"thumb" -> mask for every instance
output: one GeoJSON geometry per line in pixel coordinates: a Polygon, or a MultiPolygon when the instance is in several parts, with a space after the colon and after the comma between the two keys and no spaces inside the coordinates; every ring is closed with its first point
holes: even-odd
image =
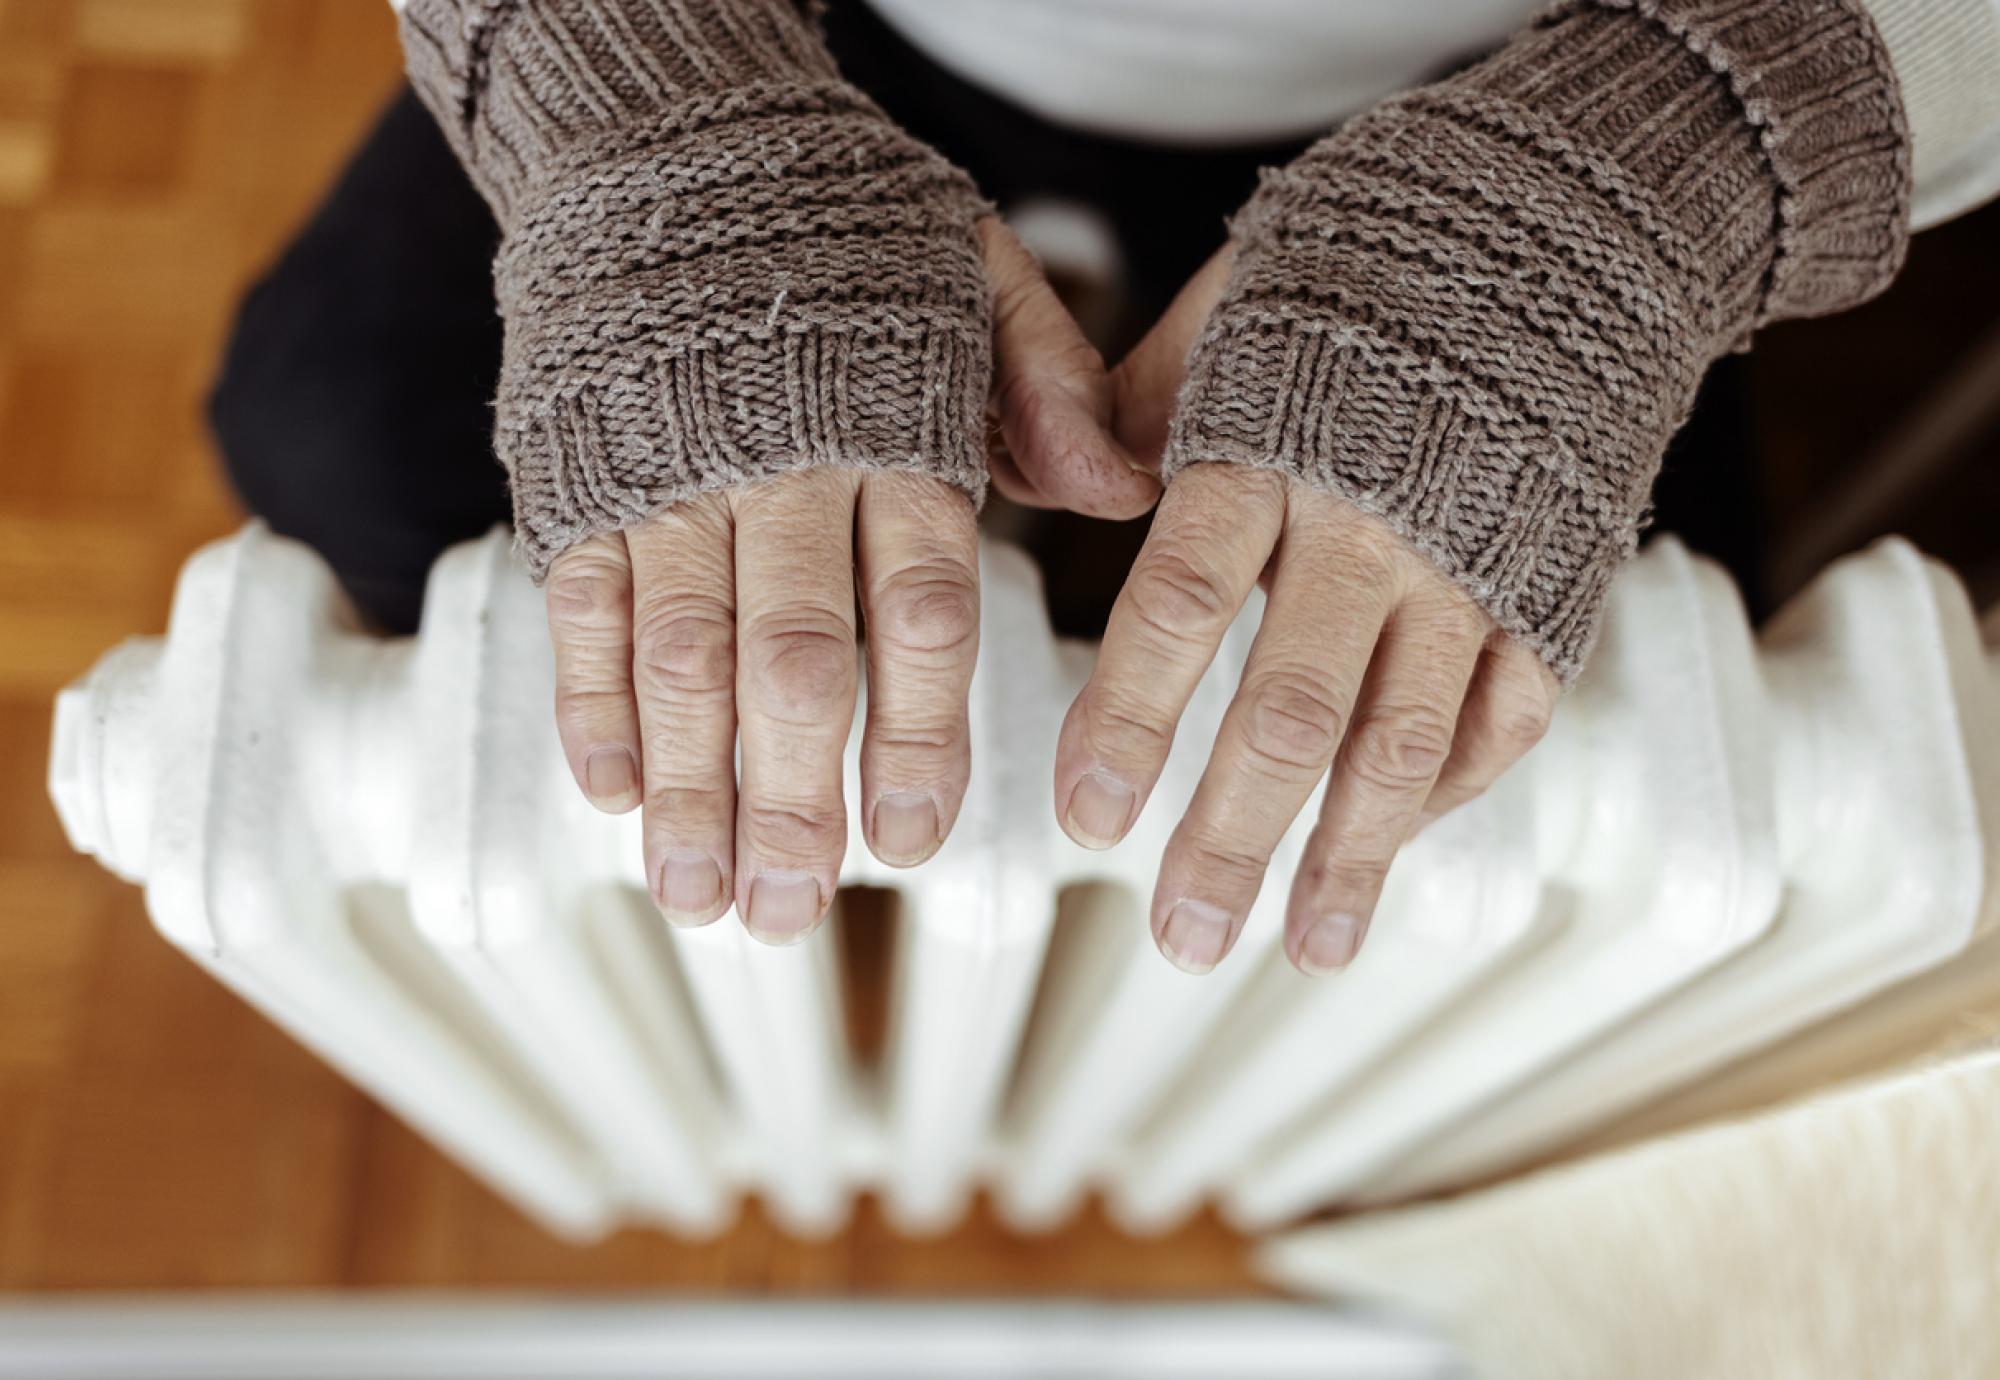
{"type": "Polygon", "coordinates": [[[1111,434],[1112,391],[1104,363],[1052,289],[1035,258],[999,219],[987,216],[977,226],[994,301],[994,399],[1008,456],[995,461],[994,480],[1011,498],[1039,506],[1057,506],[1100,518],[1132,518],[1149,510],[1160,495],[1156,475],[1137,466],[1111,434]]]}
{"type": "Polygon", "coordinates": [[[1112,382],[1115,405],[1113,431],[1121,448],[1157,475],[1178,395],[1185,377],[1187,360],[1194,343],[1226,286],[1233,260],[1233,245],[1225,245],[1184,285],[1166,311],[1114,371],[1112,382]]]}

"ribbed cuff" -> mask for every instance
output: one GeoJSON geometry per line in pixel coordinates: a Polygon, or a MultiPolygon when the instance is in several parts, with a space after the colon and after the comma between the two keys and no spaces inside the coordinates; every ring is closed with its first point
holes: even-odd
{"type": "Polygon", "coordinates": [[[549,393],[535,389],[532,375],[501,395],[495,443],[510,458],[517,550],[538,581],[556,556],[584,537],[634,525],[674,502],[818,465],[921,473],[954,485],[977,505],[985,489],[984,422],[990,363],[990,341],[978,326],[882,320],[838,325],[778,324],[669,351],[636,350],[592,386],[549,393]]]}

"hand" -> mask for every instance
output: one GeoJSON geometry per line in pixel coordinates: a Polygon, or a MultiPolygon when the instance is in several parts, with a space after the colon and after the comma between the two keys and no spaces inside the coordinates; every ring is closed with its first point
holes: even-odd
{"type": "Polygon", "coordinates": [[[1150,510],[1160,498],[1158,449],[1142,460],[1120,442],[1113,430],[1114,389],[1099,352],[1089,343],[1047,281],[1034,257],[1000,221],[989,218],[978,226],[989,278],[994,286],[995,347],[993,405],[1004,445],[988,449],[991,483],[1009,499],[1030,507],[1066,509],[1086,515],[1119,520],[1135,518],[1150,510]]]}
{"type": "MultiPolygon", "coordinates": [[[[1557,682],[1535,655],[1506,636],[1411,544],[1352,504],[1272,471],[1200,463],[1170,482],[1146,542],[1114,609],[1093,675],[1069,711],[1059,740],[1055,784],[1058,812],[1070,837],[1089,847],[1109,847],[1128,831],[1160,774],[1181,713],[1254,584],[1268,585],[1266,612],[1201,781],[1163,856],[1150,915],[1155,940],[1177,966],[1202,973],[1228,953],[1258,892],[1273,850],[1330,766],[1333,774],[1289,897],[1284,946],[1294,964],[1312,974],[1345,967],[1360,945],[1395,851],[1428,820],[1476,796],[1542,736],[1557,698],[1557,682]]],[[[1115,376],[1118,431],[1133,454],[1159,454],[1189,349],[1229,275],[1227,250],[1198,274],[1115,376]]]]}
{"type": "MultiPolygon", "coordinates": [[[[819,468],[680,503],[623,532],[597,536],[566,551],[551,565],[546,596],[556,659],[556,720],[576,783],[597,807],[616,814],[644,803],[645,870],[660,910],[676,925],[708,924],[735,903],[749,932],[770,944],[796,943],[819,924],[833,896],[848,833],[841,768],[856,699],[857,643],[865,632],[870,692],[861,759],[862,816],[870,849],[887,864],[911,867],[932,855],[950,832],[970,775],[966,701],[978,643],[977,538],[972,504],[955,487],[919,474],[819,468]]],[[[1108,377],[1024,249],[990,219],[980,234],[995,301],[996,394],[1021,490],[1102,515],[1135,516],[1154,502],[1158,482],[1134,470],[1102,431],[1110,412],[1108,377]]]]}

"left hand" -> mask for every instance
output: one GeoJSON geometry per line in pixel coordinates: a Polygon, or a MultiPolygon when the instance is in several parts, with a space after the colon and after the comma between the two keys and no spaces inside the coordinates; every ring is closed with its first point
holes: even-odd
{"type": "MultiPolygon", "coordinates": [[[[1227,955],[1257,895],[1273,850],[1331,766],[1325,802],[1293,883],[1285,923],[1285,952],[1311,974],[1343,968],[1358,950],[1396,850],[1430,819],[1478,795],[1543,735],[1558,695],[1558,682],[1534,653],[1509,637],[1411,543],[1349,502],[1273,471],[1200,463],[1169,483],[1145,544],[1115,605],[1093,675],[1069,711],[1057,746],[1056,809],[1069,836],[1087,847],[1111,847],[1131,828],[1162,769],[1180,716],[1254,584],[1268,587],[1265,614],[1201,781],[1163,856],[1150,914],[1155,941],[1180,968],[1204,973],[1227,955]]],[[[1115,375],[1118,439],[1132,454],[1159,457],[1189,350],[1228,278],[1227,249],[1198,273],[1115,375]]]]}

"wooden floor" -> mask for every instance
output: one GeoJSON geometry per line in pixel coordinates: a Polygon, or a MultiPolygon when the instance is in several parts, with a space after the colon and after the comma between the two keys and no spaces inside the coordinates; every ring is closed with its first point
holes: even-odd
{"type": "Polygon", "coordinates": [[[186,1286],[553,1285],[910,1293],[1222,1294],[1254,1289],[1235,1238],[1206,1223],[1163,1243],[1126,1241],[1093,1216],[1048,1239],[1013,1239],[983,1214],[939,1242],[898,1240],[869,1209],[836,1241],[786,1240],[752,1212],[722,1241],[694,1245],[636,1232],[582,1251],[552,1242],[180,958],[148,929],[138,893],[67,850],[42,782],[51,696],[121,637],[163,628],[173,573],[190,549],[240,521],[218,480],[198,408],[234,298],[301,216],[398,76],[393,30],[383,0],[0,0],[0,1289],[186,1286]]]}
{"type": "MultiPolygon", "coordinates": [[[[897,1240],[871,1211],[832,1243],[787,1241],[752,1214],[721,1242],[693,1245],[635,1233],[583,1251],[549,1241],[172,952],[148,927],[136,892],[67,850],[42,783],[52,695],[120,637],[163,628],[173,573],[190,548],[238,523],[199,423],[199,405],[234,298],[289,232],[397,78],[397,52],[383,0],[0,0],[0,1289],[193,1286],[552,1285],[919,1293],[1228,1293],[1253,1289],[1239,1241],[1208,1221],[1164,1243],[1124,1241],[1094,1216],[1045,1240],[1012,1239],[984,1216],[937,1243],[897,1240]]],[[[1894,300],[1827,327],[1788,327],[1762,352],[1759,426],[1778,465],[1777,503],[1809,502],[1827,462],[1882,426],[2000,306],[1991,212],[1928,241],[1894,300]]],[[[1944,501],[1940,539],[1971,543],[1965,562],[2000,577],[1992,531],[1989,486],[1978,503],[1944,501]]]]}

